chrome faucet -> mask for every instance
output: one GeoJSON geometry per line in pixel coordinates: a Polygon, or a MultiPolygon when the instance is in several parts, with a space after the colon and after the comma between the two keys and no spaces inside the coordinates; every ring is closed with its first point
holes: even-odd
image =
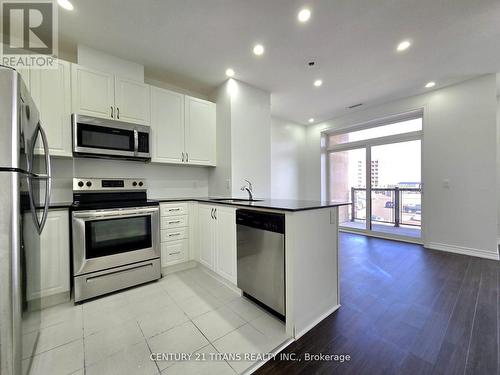
{"type": "Polygon", "coordinates": [[[243,180],[249,185],[247,186],[245,185],[241,187],[240,191],[244,191],[246,190],[249,196],[249,200],[252,201],[253,201],[253,189],[252,184],[249,180],[245,179],[243,180]]]}

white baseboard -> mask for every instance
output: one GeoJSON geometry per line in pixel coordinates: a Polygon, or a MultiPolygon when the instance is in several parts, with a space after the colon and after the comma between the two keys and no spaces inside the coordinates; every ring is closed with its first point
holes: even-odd
{"type": "Polygon", "coordinates": [[[295,340],[299,340],[298,339],[309,331],[331,314],[335,311],[339,309],[341,305],[339,304],[330,308],[326,311],[320,315],[311,323],[305,327],[300,331],[299,332],[295,331],[295,340]]]}
{"type": "MultiPolygon", "coordinates": [[[[267,363],[270,359],[265,359],[267,360],[262,360],[258,362],[251,366],[242,373],[242,375],[248,375],[252,374],[257,370],[267,363]]],[[[270,352],[271,353],[275,356],[276,356],[283,350],[292,343],[293,343],[295,339],[289,338],[270,352]]]]}
{"type": "Polygon", "coordinates": [[[495,260],[499,260],[499,255],[498,251],[495,253],[490,251],[459,246],[439,243],[429,242],[423,246],[429,249],[443,251],[460,254],[477,257],[495,260]]]}

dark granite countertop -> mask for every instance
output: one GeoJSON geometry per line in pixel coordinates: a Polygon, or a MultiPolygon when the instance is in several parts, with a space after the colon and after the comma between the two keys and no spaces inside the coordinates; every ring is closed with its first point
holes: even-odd
{"type": "Polygon", "coordinates": [[[50,209],[55,209],[70,208],[70,206],[74,203],[71,201],[60,201],[58,202],[50,202],[49,210],[50,209]]]}
{"type": "MultiPolygon", "coordinates": [[[[159,201],[164,203],[169,202],[182,202],[193,201],[197,202],[251,208],[273,209],[287,211],[298,211],[309,210],[350,205],[351,203],[347,201],[334,201],[330,202],[309,200],[296,200],[270,199],[251,201],[252,202],[243,200],[229,202],[230,198],[191,197],[176,197],[172,198],[152,198],[151,200],[159,201]]],[[[74,202],[71,201],[50,202],[50,209],[59,209],[70,208],[74,202]]]]}
{"type": "Polygon", "coordinates": [[[328,202],[324,201],[304,200],[264,199],[266,200],[246,201],[227,201],[232,199],[230,198],[220,198],[198,197],[189,197],[185,198],[151,198],[160,202],[165,202],[194,201],[198,202],[241,207],[250,208],[272,209],[286,211],[300,211],[317,209],[350,205],[351,203],[347,201],[334,201],[328,202]]]}

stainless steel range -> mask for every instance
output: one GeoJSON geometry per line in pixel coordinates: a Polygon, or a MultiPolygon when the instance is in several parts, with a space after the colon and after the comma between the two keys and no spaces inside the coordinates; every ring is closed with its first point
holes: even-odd
{"type": "Polygon", "coordinates": [[[74,289],[76,302],[135,285],[159,279],[161,275],[159,224],[159,202],[147,200],[146,183],[139,179],[125,179],[73,178],[72,232],[74,289]]]}

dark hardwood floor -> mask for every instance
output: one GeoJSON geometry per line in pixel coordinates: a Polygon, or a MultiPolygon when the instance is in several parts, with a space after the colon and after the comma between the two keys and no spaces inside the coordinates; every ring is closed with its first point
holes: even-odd
{"type": "Polygon", "coordinates": [[[258,370],[258,374],[446,374],[478,374],[482,375],[499,374],[500,362],[499,347],[500,323],[499,293],[500,287],[500,262],[423,249],[421,246],[343,233],[340,240],[341,258],[341,308],[283,351],[283,353],[295,353],[301,361],[272,360],[258,370]],[[304,353],[349,354],[352,360],[341,363],[330,361],[304,361],[304,353]]]}

